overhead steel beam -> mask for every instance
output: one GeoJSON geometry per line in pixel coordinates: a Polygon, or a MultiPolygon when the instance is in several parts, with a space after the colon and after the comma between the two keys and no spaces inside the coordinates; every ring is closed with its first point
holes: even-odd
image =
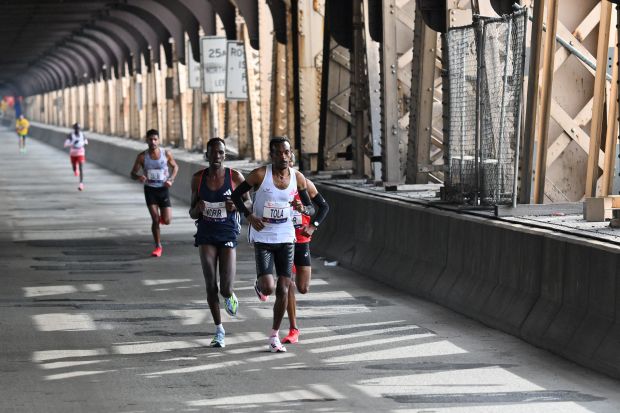
{"type": "Polygon", "coordinates": [[[152,59],[159,64],[160,59],[160,55],[159,51],[160,45],[164,47],[164,57],[167,65],[171,65],[172,61],[172,49],[168,39],[172,36],[171,35],[166,27],[162,24],[160,20],[155,17],[151,14],[138,7],[126,5],[118,6],[128,12],[133,16],[143,21],[146,26],[150,27],[150,29],[156,33],[155,45],[151,42],[149,42],[151,49],[155,54],[152,59]]]}
{"type": "Polygon", "coordinates": [[[277,42],[283,44],[287,44],[287,29],[286,18],[287,14],[286,5],[283,0],[267,0],[268,5],[272,16],[275,35],[277,42]]]}
{"type": "Polygon", "coordinates": [[[259,48],[258,14],[258,0],[236,0],[236,3],[242,17],[244,18],[248,32],[250,45],[251,45],[253,49],[258,50],[259,48]]]}
{"type": "Polygon", "coordinates": [[[58,49],[64,48],[72,52],[83,60],[87,62],[90,67],[94,77],[99,77],[100,74],[109,75],[109,68],[105,66],[105,62],[98,56],[80,44],[75,42],[67,41],[58,47],[58,49]]]}
{"type": "MultiPolygon", "coordinates": [[[[175,39],[176,42],[181,41],[181,43],[177,43],[177,55],[180,61],[186,64],[185,59],[185,41],[184,32],[186,32],[189,38],[193,56],[200,56],[199,31],[199,21],[185,4],[178,0],[154,0],[158,3],[169,10],[169,12],[173,14],[180,24],[180,39],[175,39]]],[[[203,6],[198,7],[194,6],[193,8],[201,8],[203,6]]],[[[174,18],[170,20],[174,22],[174,18]]],[[[205,5],[207,3],[203,1],[205,5]]]]}
{"type": "Polygon", "coordinates": [[[65,87],[70,86],[78,81],[79,76],[78,72],[75,67],[75,63],[61,54],[56,54],[58,55],[53,55],[52,61],[59,64],[59,67],[64,70],[67,75],[69,80],[65,86],[65,87]]]}
{"type": "Polygon", "coordinates": [[[112,69],[113,69],[116,76],[117,77],[122,73],[120,69],[120,63],[114,53],[106,49],[102,46],[96,42],[83,36],[81,38],[79,35],[75,35],[66,41],[69,43],[73,43],[78,44],[91,50],[93,54],[95,54],[103,64],[112,69]]]}
{"type": "MultiPolygon", "coordinates": [[[[213,7],[223,24],[227,39],[230,40],[237,40],[237,30],[235,21],[236,15],[236,8],[227,0],[209,0],[213,7]]],[[[274,0],[279,1],[281,0],[274,0]]]]}
{"type": "Polygon", "coordinates": [[[136,40],[143,39],[146,41],[146,46],[144,49],[144,43],[140,42],[143,46],[142,53],[148,66],[151,62],[151,56],[154,61],[159,62],[160,60],[160,47],[161,41],[158,32],[140,17],[125,10],[115,9],[108,11],[107,15],[110,16],[106,19],[113,23],[120,25],[133,35],[136,40]]]}
{"type": "MultiPolygon", "coordinates": [[[[181,46],[176,48],[176,54],[178,59],[182,62],[184,62],[185,48],[185,41],[183,25],[174,13],[171,12],[169,8],[159,3],[152,0],[124,0],[130,5],[141,9],[148,13],[160,22],[166,29],[176,44],[181,46]]],[[[169,44],[168,39],[162,39],[162,43],[169,44]]],[[[172,60],[166,64],[170,63],[172,60]]]]}
{"type": "Polygon", "coordinates": [[[53,50],[51,54],[57,54],[62,53],[68,56],[70,61],[79,63],[80,67],[79,68],[82,74],[86,73],[88,79],[94,79],[99,76],[100,72],[97,68],[97,64],[86,58],[81,54],[77,52],[73,49],[68,47],[60,47],[53,50]]]}
{"type": "MultiPolygon", "coordinates": [[[[82,29],[82,33],[91,37],[100,39],[100,41],[110,44],[117,44],[119,48],[123,48],[122,53],[126,62],[128,63],[130,72],[136,70],[140,71],[141,61],[140,56],[143,49],[136,39],[127,31],[122,27],[108,21],[99,21],[82,29]]],[[[144,38],[140,39],[144,41],[144,51],[148,50],[148,45],[144,38]]]]}
{"type": "Polygon", "coordinates": [[[65,79],[66,75],[63,71],[58,68],[58,63],[54,62],[51,58],[46,58],[48,59],[43,59],[39,62],[37,64],[44,67],[47,72],[54,78],[52,85],[52,90],[60,89],[64,87],[66,81],[65,79]]]}
{"type": "MultiPolygon", "coordinates": [[[[185,6],[194,16],[203,30],[205,35],[216,35],[216,23],[215,16],[216,14],[211,3],[206,0],[202,0],[199,7],[196,7],[196,0],[177,0],[185,6]]],[[[194,56],[199,56],[199,54],[194,54],[194,56]]]]}
{"type": "Polygon", "coordinates": [[[132,53],[125,42],[117,42],[104,33],[97,31],[83,29],[77,36],[80,36],[85,38],[100,45],[109,55],[113,56],[116,61],[116,64],[120,73],[124,75],[125,62],[131,61],[132,53]]]}

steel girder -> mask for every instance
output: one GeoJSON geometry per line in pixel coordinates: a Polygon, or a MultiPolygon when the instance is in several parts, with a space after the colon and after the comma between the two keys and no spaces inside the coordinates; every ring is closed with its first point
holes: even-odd
{"type": "Polygon", "coordinates": [[[209,0],[213,7],[213,8],[219,16],[223,24],[227,39],[230,40],[237,40],[237,30],[235,21],[236,15],[236,11],[234,6],[227,0],[209,0]]]}
{"type": "Polygon", "coordinates": [[[93,33],[83,30],[74,36],[74,39],[95,44],[104,50],[111,60],[113,60],[117,69],[117,72],[124,76],[125,72],[125,64],[130,56],[129,50],[122,47],[126,45],[123,43],[111,42],[105,41],[108,39],[100,37],[98,32],[93,33]]]}
{"type": "Polygon", "coordinates": [[[256,50],[260,49],[259,48],[258,17],[258,4],[257,0],[237,0],[236,3],[242,17],[244,18],[248,32],[250,45],[256,50]]]}
{"type": "Polygon", "coordinates": [[[118,77],[122,72],[120,69],[120,64],[115,55],[96,42],[91,39],[77,35],[75,35],[65,42],[68,44],[75,44],[81,47],[84,47],[91,52],[92,55],[96,57],[103,67],[113,69],[115,76],[118,77]]]}
{"type": "Polygon", "coordinates": [[[138,40],[137,35],[135,38],[128,30],[122,26],[106,20],[100,20],[90,25],[85,27],[82,32],[92,37],[96,37],[105,42],[110,44],[115,43],[123,48],[123,53],[126,57],[130,72],[136,70],[140,71],[141,61],[140,57],[142,53],[148,51],[148,44],[143,36],[139,36],[140,42],[138,40]]]}

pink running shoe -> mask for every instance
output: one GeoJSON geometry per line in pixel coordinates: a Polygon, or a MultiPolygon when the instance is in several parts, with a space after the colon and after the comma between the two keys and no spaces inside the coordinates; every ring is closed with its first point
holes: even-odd
{"type": "Polygon", "coordinates": [[[288,334],[282,341],[282,343],[289,343],[294,344],[298,343],[299,339],[299,330],[295,328],[291,328],[293,329],[290,329],[288,334]]]}
{"type": "Polygon", "coordinates": [[[261,292],[258,286],[258,280],[256,280],[255,283],[254,288],[259,300],[264,302],[268,300],[269,297],[261,292]]]}
{"type": "Polygon", "coordinates": [[[269,346],[270,350],[272,353],[281,352],[286,352],[286,349],[281,343],[278,336],[273,336],[269,338],[269,346]]]}
{"type": "Polygon", "coordinates": [[[161,257],[163,251],[162,247],[157,247],[152,251],[151,256],[156,257],[161,257]]]}
{"type": "Polygon", "coordinates": [[[84,189],[84,184],[82,183],[80,183],[78,187],[78,188],[79,191],[83,191],[84,189]]]}

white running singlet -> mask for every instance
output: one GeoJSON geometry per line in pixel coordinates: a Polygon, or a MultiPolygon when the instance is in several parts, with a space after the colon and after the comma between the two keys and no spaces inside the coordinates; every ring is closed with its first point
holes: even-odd
{"type": "Polygon", "coordinates": [[[273,182],[272,165],[266,165],[266,172],[262,184],[256,192],[253,204],[253,212],[258,218],[262,220],[265,226],[260,232],[250,227],[250,242],[256,242],[273,244],[282,243],[293,243],[295,240],[295,231],[291,217],[292,215],[292,208],[291,204],[297,191],[296,171],[289,167],[290,179],[288,187],[283,190],[276,187],[273,182]]]}

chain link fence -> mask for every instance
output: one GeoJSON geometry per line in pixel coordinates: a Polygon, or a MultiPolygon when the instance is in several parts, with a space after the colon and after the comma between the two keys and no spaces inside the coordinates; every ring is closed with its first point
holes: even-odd
{"type": "Polygon", "coordinates": [[[473,25],[450,29],[443,37],[444,83],[444,109],[445,163],[447,167],[443,196],[444,200],[475,205],[495,205],[512,203],[515,199],[522,96],[524,73],[527,11],[521,9],[513,14],[495,19],[477,18],[473,25]]]}

